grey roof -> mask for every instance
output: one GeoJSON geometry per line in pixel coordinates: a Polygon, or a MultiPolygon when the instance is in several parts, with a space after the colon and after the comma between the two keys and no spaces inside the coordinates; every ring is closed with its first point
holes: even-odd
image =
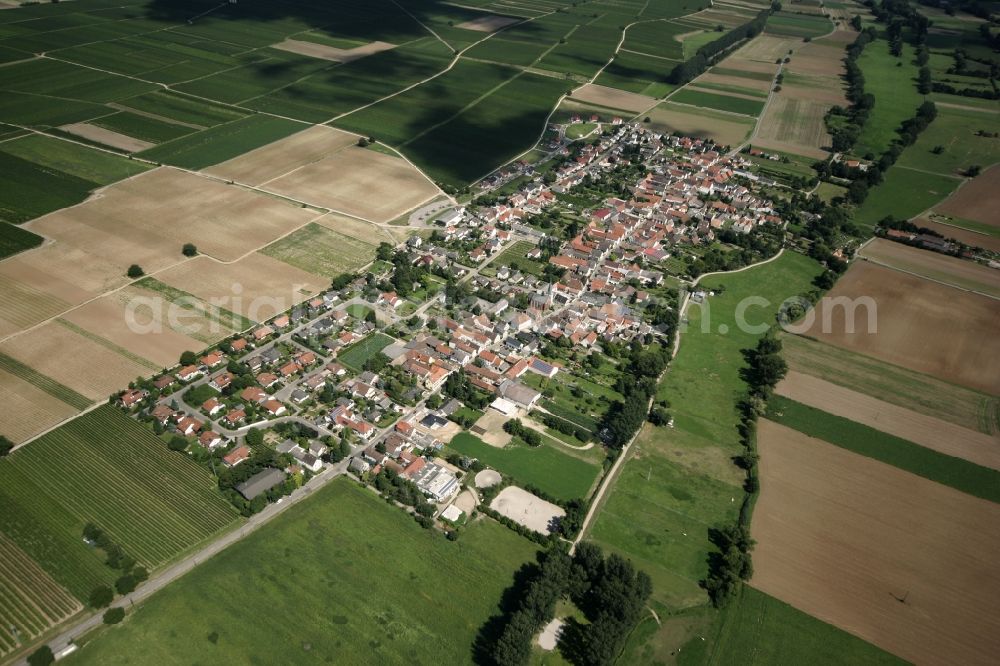
{"type": "Polygon", "coordinates": [[[236,486],[236,490],[248,500],[251,500],[284,481],[286,475],[283,471],[273,468],[268,468],[254,475],[244,482],[236,486]]]}

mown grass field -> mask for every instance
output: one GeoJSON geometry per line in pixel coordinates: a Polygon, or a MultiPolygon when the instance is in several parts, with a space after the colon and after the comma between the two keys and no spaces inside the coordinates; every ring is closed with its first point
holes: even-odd
{"type": "Polygon", "coordinates": [[[228,663],[283,663],[309,661],[397,664],[471,662],[471,646],[480,626],[492,615],[515,570],[534,557],[535,545],[491,521],[482,520],[465,527],[458,542],[448,542],[438,531],[421,529],[408,515],[346,479],[337,479],[310,498],[202,565],[139,607],[121,626],[101,631],[66,663],[108,665],[134,663],[135,645],[142,645],[143,659],[169,662],[210,660],[228,663]]]}
{"type": "MultiPolygon", "coordinates": [[[[698,583],[708,572],[708,557],[715,549],[708,537],[708,528],[736,519],[741,504],[743,475],[730,458],[741,450],[736,403],[747,389],[739,374],[744,362],[741,350],[753,347],[763,330],[742,330],[736,319],[736,305],[751,296],[764,297],[768,304],[746,310],[746,324],[766,327],[772,323],[781,300],[807,291],[820,266],[811,259],[786,251],[781,257],[765,265],[730,275],[713,276],[701,282],[708,289],[724,284],[725,292],[708,299],[706,306],[687,309],[688,329],[681,334],[679,351],[659,387],[658,398],[670,400],[674,428],[645,425],[588,536],[608,549],[627,555],[654,579],[653,606],[664,614],[706,605],[709,599],[698,583]]],[[[647,643],[664,659],[669,652],[660,650],[667,643],[675,650],[686,638],[659,632],[650,636],[647,643]]]]}
{"type": "Polygon", "coordinates": [[[5,509],[0,515],[0,530],[45,569],[54,579],[83,601],[95,585],[113,580],[118,574],[103,563],[102,556],[84,543],[81,530],[88,521],[99,525],[130,555],[149,567],[160,565],[234,524],[238,516],[218,492],[210,473],[183,456],[169,451],[162,440],[114,407],[104,406],[60,427],[0,461],[0,491],[5,509]]]}
{"type": "Polygon", "coordinates": [[[768,404],[768,418],[803,433],[899,468],[974,496],[1000,503],[1000,472],[925,448],[901,438],[797,402],[783,396],[774,395],[768,404]]]}
{"type": "Polygon", "coordinates": [[[920,135],[915,143],[902,153],[897,163],[902,166],[932,171],[938,174],[960,176],[971,165],[987,166],[1000,160],[1000,142],[995,138],[975,135],[980,130],[990,133],[1000,130],[1000,121],[995,114],[985,113],[976,110],[960,109],[938,105],[936,118],[920,135]],[[932,151],[941,146],[942,152],[938,155],[932,151]]]}
{"type": "Polygon", "coordinates": [[[538,447],[529,447],[522,445],[509,445],[502,449],[487,444],[470,433],[463,432],[456,435],[448,444],[448,448],[466,456],[477,458],[485,464],[511,477],[516,484],[534,486],[558,499],[565,500],[586,498],[594,481],[601,471],[601,467],[564,452],[554,443],[546,443],[538,447]]]}
{"type": "Polygon", "coordinates": [[[366,362],[394,342],[393,338],[382,333],[375,333],[352,345],[338,354],[338,360],[346,366],[358,371],[362,370],[366,362]]]}
{"type": "Polygon", "coordinates": [[[862,156],[870,153],[877,157],[883,153],[897,135],[896,130],[904,120],[913,117],[923,98],[916,90],[915,79],[917,75],[913,47],[904,44],[902,57],[896,58],[889,53],[887,43],[881,39],[868,44],[858,61],[865,79],[865,92],[874,95],[875,103],[854,147],[854,152],[862,156]]]}

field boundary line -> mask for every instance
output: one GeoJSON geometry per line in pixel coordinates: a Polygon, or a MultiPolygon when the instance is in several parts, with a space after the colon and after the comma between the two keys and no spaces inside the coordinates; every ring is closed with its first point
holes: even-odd
{"type": "Polygon", "coordinates": [[[878,266],[916,277],[925,280],[962,291],[986,297],[996,301],[1000,301],[1000,297],[973,289],[965,287],[934,278],[889,264],[883,262],[873,258],[861,255],[859,250],[858,258],[878,266]]]}

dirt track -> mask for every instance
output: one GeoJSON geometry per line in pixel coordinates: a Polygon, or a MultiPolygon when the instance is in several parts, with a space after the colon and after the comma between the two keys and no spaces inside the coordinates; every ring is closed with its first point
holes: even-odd
{"type": "Polygon", "coordinates": [[[900,437],[936,451],[965,459],[980,465],[1000,470],[1000,438],[966,428],[892,404],[809,375],[791,371],[776,389],[777,393],[802,403],[900,437]]]}
{"type": "Polygon", "coordinates": [[[903,658],[919,664],[994,664],[1000,651],[1000,570],[995,565],[995,555],[1000,547],[1000,506],[858,455],[762,419],[759,429],[761,492],[754,515],[751,532],[758,543],[754,556],[755,574],[751,585],[820,619],[851,632],[903,658]]]}

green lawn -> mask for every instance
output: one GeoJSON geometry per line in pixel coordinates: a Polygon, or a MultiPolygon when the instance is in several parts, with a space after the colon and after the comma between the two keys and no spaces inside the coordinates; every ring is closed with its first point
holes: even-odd
{"type": "Polygon", "coordinates": [[[339,352],[337,357],[339,361],[349,368],[360,371],[366,362],[394,342],[393,338],[382,333],[374,333],[339,352]]]}
{"type": "Polygon", "coordinates": [[[914,61],[913,47],[905,43],[902,58],[893,57],[888,51],[887,43],[881,39],[868,44],[858,61],[865,78],[865,92],[875,96],[875,104],[860,134],[854,151],[862,156],[870,152],[877,158],[887,149],[893,139],[897,137],[896,130],[904,120],[912,118],[924,98],[916,91],[915,80],[918,71],[914,61]]]}
{"type": "Polygon", "coordinates": [[[585,498],[601,470],[600,466],[585,461],[561,451],[555,443],[547,443],[537,447],[510,445],[502,449],[487,444],[470,433],[463,432],[456,435],[447,447],[463,455],[477,458],[485,464],[513,478],[517,484],[534,486],[558,499],[565,500],[585,498]]]}
{"type": "Polygon", "coordinates": [[[989,133],[1000,132],[1000,115],[937,105],[937,117],[920,135],[917,141],[903,152],[898,161],[899,165],[926,170],[945,175],[959,175],[971,165],[977,164],[983,167],[1000,161],[1000,142],[995,138],[975,135],[978,129],[989,133]],[[936,155],[933,150],[939,146],[944,150],[936,155]]]}
{"type": "Polygon", "coordinates": [[[769,402],[768,418],[808,435],[825,441],[972,495],[1000,503],[1000,471],[980,466],[960,458],[949,456],[845,418],[833,415],[776,394],[769,402]]]}
{"type": "Polygon", "coordinates": [[[535,545],[491,521],[482,520],[465,527],[458,542],[449,542],[439,532],[421,529],[408,515],[346,479],[338,479],[280,517],[200,566],[143,604],[121,626],[102,630],[65,663],[111,665],[141,662],[182,663],[379,663],[383,664],[470,663],[472,643],[479,628],[496,611],[502,592],[510,584],[513,572],[533,557],[535,545]]]}
{"type": "MultiPolygon", "coordinates": [[[[892,166],[885,174],[883,182],[871,189],[865,201],[854,213],[854,221],[864,227],[871,228],[885,217],[891,215],[899,219],[908,219],[930,208],[947,197],[962,182],[957,178],[918,171],[897,164],[892,166]]],[[[913,149],[912,145],[903,154],[913,149]]]]}
{"type": "MultiPolygon", "coordinates": [[[[738,371],[744,366],[741,350],[753,347],[762,331],[740,331],[735,314],[737,305],[750,297],[763,297],[768,304],[747,308],[746,324],[770,325],[782,299],[805,292],[820,268],[812,259],[788,251],[770,263],[738,273],[707,278],[703,283],[706,287],[726,286],[723,294],[710,297],[705,308],[689,307],[687,330],[682,333],[679,351],[659,387],[658,398],[670,400],[674,428],[646,425],[592,528],[590,537],[605,547],[634,559],[654,580],[653,605],[662,615],[709,603],[698,582],[707,571],[707,558],[714,549],[708,538],[708,528],[735,519],[742,499],[743,473],[732,464],[731,457],[741,451],[736,404],[746,389],[738,371]]],[[[659,631],[649,637],[650,645],[667,641],[679,646],[684,636],[669,637],[659,631]]]]}
{"type": "Polygon", "coordinates": [[[718,615],[717,622],[705,633],[705,640],[696,637],[683,647],[678,656],[677,665],[682,666],[739,664],[743,665],[804,664],[830,666],[842,664],[901,665],[906,662],[857,637],[802,612],[785,603],[745,585],[738,597],[718,615]]]}
{"type": "Polygon", "coordinates": [[[259,114],[240,119],[167,142],[137,154],[147,159],[193,169],[198,169],[217,164],[288,136],[306,128],[305,124],[287,119],[259,114]]]}
{"type": "Polygon", "coordinates": [[[94,586],[114,579],[118,574],[104,564],[101,556],[82,541],[82,530],[87,521],[99,525],[130,555],[149,567],[156,567],[234,524],[238,516],[218,491],[210,473],[185,456],[169,451],[161,439],[113,406],[104,406],[66,424],[0,461],[0,502],[5,508],[0,514],[0,529],[78,598],[85,600],[94,586]]]}

